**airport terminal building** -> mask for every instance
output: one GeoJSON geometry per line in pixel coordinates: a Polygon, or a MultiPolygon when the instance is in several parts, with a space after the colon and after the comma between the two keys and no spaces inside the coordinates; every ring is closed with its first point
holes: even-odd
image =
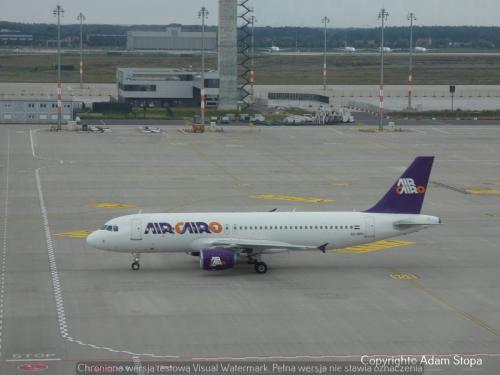
{"type": "MultiPolygon", "coordinates": [[[[200,105],[201,99],[200,90],[201,76],[199,72],[188,71],[180,69],[158,68],[118,68],[117,73],[118,95],[119,101],[130,103],[134,105],[148,105],[178,107],[196,107],[200,105]]],[[[217,107],[219,100],[219,80],[217,72],[211,71],[205,73],[206,103],[207,107],[217,107]]]]}
{"type": "MultiPolygon", "coordinates": [[[[38,97],[21,98],[18,97],[14,98],[0,98],[0,123],[45,124],[54,124],[58,122],[57,103],[56,98],[38,97]]],[[[66,122],[73,119],[73,101],[68,99],[62,99],[62,121],[66,122]]]]}
{"type": "MultiPolygon", "coordinates": [[[[156,50],[201,51],[203,46],[202,32],[190,32],[182,31],[181,27],[169,27],[164,31],[129,31],[127,34],[127,50],[156,50]]],[[[208,51],[217,49],[217,32],[206,32],[204,38],[204,48],[208,51]]]]}

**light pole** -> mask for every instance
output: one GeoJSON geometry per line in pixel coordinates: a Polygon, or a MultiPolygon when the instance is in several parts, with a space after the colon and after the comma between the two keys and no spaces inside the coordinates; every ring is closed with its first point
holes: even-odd
{"type": "Polygon", "coordinates": [[[53,11],[53,15],[57,17],[57,36],[58,40],[57,44],[58,52],[57,50],[58,55],[57,64],[57,103],[58,123],[57,130],[62,130],[62,100],[61,95],[62,97],[61,88],[61,46],[60,23],[60,19],[64,12],[64,11],[60,5],[57,5],[53,11]]]}
{"type": "Polygon", "coordinates": [[[409,69],[408,92],[408,110],[412,110],[412,96],[413,74],[413,22],[417,20],[417,19],[414,13],[409,13],[408,18],[410,22],[410,41],[409,64],[409,69]]]}
{"type": "Polygon", "coordinates": [[[330,19],[326,16],[322,19],[322,23],[324,24],[324,51],[323,72],[323,88],[325,92],[327,88],[326,86],[327,80],[327,53],[326,55],[327,47],[327,26],[329,22],[330,24],[330,19]]]}
{"type": "Polygon", "coordinates": [[[86,19],[83,13],[80,12],[78,16],[77,15],[77,19],[80,23],[80,89],[83,89],[83,23],[86,19]]]}
{"type": "Polygon", "coordinates": [[[257,21],[256,17],[253,14],[250,18],[251,28],[251,64],[250,75],[251,91],[252,101],[254,97],[255,72],[255,24],[257,21]]]}
{"type": "Polygon", "coordinates": [[[202,22],[202,58],[201,81],[200,88],[201,102],[201,117],[203,126],[205,123],[205,21],[208,17],[209,11],[203,6],[197,15],[201,18],[202,22]]]}
{"type": "Polygon", "coordinates": [[[385,50],[384,43],[384,34],[385,22],[389,14],[384,7],[380,12],[378,17],[381,21],[381,39],[380,56],[381,60],[380,77],[380,86],[379,101],[380,99],[379,108],[379,130],[382,131],[383,129],[384,107],[384,54],[385,50]]]}

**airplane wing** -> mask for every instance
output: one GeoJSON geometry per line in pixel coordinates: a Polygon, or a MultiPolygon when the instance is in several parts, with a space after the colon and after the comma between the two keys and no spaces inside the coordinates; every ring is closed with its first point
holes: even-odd
{"type": "Polygon", "coordinates": [[[323,244],[317,247],[311,246],[294,245],[285,242],[253,239],[227,238],[207,238],[194,241],[191,245],[192,251],[200,251],[205,248],[222,247],[226,247],[232,249],[240,254],[251,255],[266,253],[270,253],[285,252],[291,250],[299,251],[308,250],[320,250],[324,252],[328,244],[323,244]]]}

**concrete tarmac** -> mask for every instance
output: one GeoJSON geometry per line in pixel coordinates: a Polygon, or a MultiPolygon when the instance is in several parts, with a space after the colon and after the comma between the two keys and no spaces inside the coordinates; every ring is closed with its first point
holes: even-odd
{"type": "Polygon", "coordinates": [[[483,374],[500,373],[500,194],[500,161],[500,127],[471,126],[406,126],[402,133],[361,133],[354,127],[226,127],[223,133],[190,134],[181,132],[174,126],[163,127],[162,134],[145,134],[131,126],[112,126],[113,133],[50,132],[44,126],[0,125],[0,374],[19,374],[23,369],[48,367],[41,374],[73,374],[78,361],[121,360],[137,363],[172,359],[247,358],[266,360],[300,360],[355,361],[366,355],[425,355],[452,361],[426,368],[444,374],[469,373],[471,369],[483,374]],[[89,249],[83,237],[112,217],[139,212],[251,211],[284,210],[363,210],[374,204],[418,154],[437,156],[423,212],[443,217],[444,225],[401,238],[407,246],[364,251],[297,253],[266,256],[269,272],[259,276],[243,261],[233,270],[209,274],[199,269],[198,260],[185,254],[143,254],[140,272],[131,271],[132,256],[89,249]],[[453,354],[463,359],[481,358],[481,366],[454,365],[453,354]],[[311,203],[310,197],[335,199],[327,203],[311,203]],[[273,195],[295,197],[294,201],[273,200],[273,195]]]}

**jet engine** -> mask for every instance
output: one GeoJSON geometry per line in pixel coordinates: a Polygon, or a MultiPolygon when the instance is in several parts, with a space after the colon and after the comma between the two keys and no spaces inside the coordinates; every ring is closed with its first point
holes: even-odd
{"type": "Polygon", "coordinates": [[[219,271],[232,268],[235,266],[237,255],[235,251],[229,248],[209,248],[203,249],[200,253],[200,266],[203,270],[212,271],[219,271]]]}

